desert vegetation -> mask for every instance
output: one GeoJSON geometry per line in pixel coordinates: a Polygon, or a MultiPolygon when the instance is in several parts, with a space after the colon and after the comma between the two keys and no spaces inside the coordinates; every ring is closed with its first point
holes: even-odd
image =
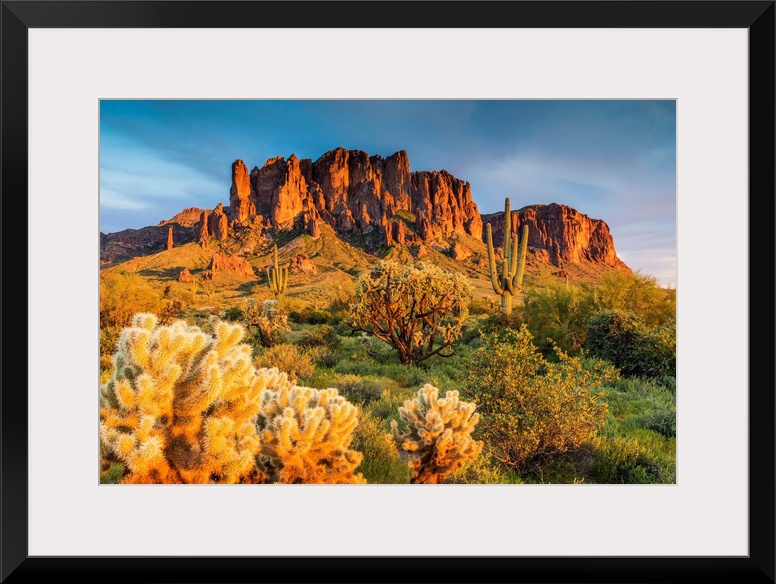
{"type": "MultiPolygon", "coordinates": [[[[673,483],[676,478],[676,347],[675,290],[662,288],[651,277],[612,270],[582,282],[526,269],[526,232],[507,239],[507,251],[483,243],[468,272],[430,247],[424,258],[390,253],[367,260],[353,248],[338,247],[324,229],[319,239],[303,234],[268,241],[254,262],[255,278],[208,274],[205,262],[192,270],[192,281],[179,281],[180,268],[119,266],[103,271],[100,282],[100,474],[102,483],[337,483],[358,484],[673,483]],[[318,272],[310,275],[288,270],[298,244],[315,260],[318,272]]],[[[182,246],[160,252],[174,259],[192,251],[182,246]]]]}

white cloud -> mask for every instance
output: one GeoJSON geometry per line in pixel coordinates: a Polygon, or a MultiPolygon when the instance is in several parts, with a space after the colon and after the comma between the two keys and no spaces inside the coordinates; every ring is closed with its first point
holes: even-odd
{"type": "Polygon", "coordinates": [[[131,210],[135,211],[139,210],[150,209],[149,203],[143,200],[133,196],[128,196],[112,189],[104,188],[100,188],[100,205],[101,209],[106,209],[122,211],[131,210]]]}

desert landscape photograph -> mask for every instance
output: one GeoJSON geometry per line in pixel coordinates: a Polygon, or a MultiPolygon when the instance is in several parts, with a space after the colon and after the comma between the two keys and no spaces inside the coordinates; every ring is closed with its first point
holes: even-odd
{"type": "Polygon", "coordinates": [[[482,484],[527,485],[676,484],[676,101],[667,100],[104,100],[100,101],[99,172],[99,366],[97,370],[100,484],[482,484]]]}

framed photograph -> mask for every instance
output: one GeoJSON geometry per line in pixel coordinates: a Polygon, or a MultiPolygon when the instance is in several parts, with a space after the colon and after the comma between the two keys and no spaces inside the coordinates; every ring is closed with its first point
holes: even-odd
{"type": "Polygon", "coordinates": [[[6,324],[2,402],[2,535],[1,581],[36,582],[72,577],[83,582],[324,582],[774,582],[774,6],[774,2],[379,2],[39,1],[2,1],[2,171],[7,314],[26,313],[27,325],[6,324]]]}

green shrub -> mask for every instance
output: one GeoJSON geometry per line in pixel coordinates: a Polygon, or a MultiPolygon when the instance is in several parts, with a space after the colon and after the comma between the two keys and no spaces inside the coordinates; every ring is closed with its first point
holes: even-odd
{"type": "Polygon", "coordinates": [[[375,417],[385,421],[395,420],[399,421],[399,415],[398,411],[403,405],[406,400],[413,398],[415,392],[412,388],[400,387],[396,385],[387,385],[379,399],[364,407],[375,417]]]}
{"type": "Polygon", "coordinates": [[[514,305],[512,313],[508,315],[500,311],[492,314],[486,318],[479,321],[477,329],[480,335],[487,335],[500,332],[505,329],[509,329],[519,331],[521,327],[525,322],[524,318],[523,307],[514,305]]]}
{"type": "Polygon", "coordinates": [[[313,362],[327,368],[333,368],[339,361],[339,359],[336,351],[326,346],[313,346],[305,349],[305,352],[313,362]]]}
{"type": "Polygon", "coordinates": [[[331,312],[323,310],[312,310],[307,316],[305,320],[308,324],[316,325],[319,324],[325,324],[332,320],[333,316],[331,312]]]}
{"type": "Polygon", "coordinates": [[[606,399],[609,406],[609,418],[603,432],[609,437],[642,429],[651,430],[669,438],[676,437],[676,411],[675,394],[668,388],[654,379],[634,377],[625,377],[606,387],[606,399]]]}
{"type": "Polygon", "coordinates": [[[654,329],[648,328],[642,319],[633,312],[625,310],[606,310],[589,317],[585,348],[591,355],[608,360],[618,368],[624,375],[653,377],[676,376],[676,343],[675,326],[670,323],[654,329]]]}
{"type": "Polygon", "coordinates": [[[292,311],[288,314],[290,319],[299,324],[309,324],[313,325],[326,324],[333,324],[334,316],[330,311],[318,309],[309,305],[297,310],[292,311]]]}
{"type": "Polygon", "coordinates": [[[305,347],[322,346],[332,349],[338,349],[342,344],[342,340],[338,335],[332,326],[325,324],[315,326],[311,329],[305,332],[299,341],[300,345],[305,347]]]}
{"type": "Polygon", "coordinates": [[[107,469],[100,472],[100,484],[120,484],[126,471],[125,465],[120,463],[110,463],[107,469]]]}
{"type": "Polygon", "coordinates": [[[643,414],[635,418],[633,422],[635,426],[650,430],[669,438],[676,437],[676,414],[675,409],[659,410],[643,414]]]}
{"type": "Polygon", "coordinates": [[[675,459],[649,448],[638,439],[631,437],[617,436],[612,438],[604,437],[599,437],[594,440],[593,459],[589,472],[596,483],[617,484],[653,484],[676,483],[675,459]]]}
{"type": "Polygon", "coordinates": [[[242,321],[245,317],[244,311],[240,308],[235,306],[226,310],[224,315],[224,319],[233,322],[238,321],[242,321]]]}
{"type": "Polygon", "coordinates": [[[340,376],[338,380],[340,394],[344,396],[351,402],[366,405],[378,400],[381,396],[386,387],[386,381],[372,378],[364,378],[350,374],[348,375],[340,376]]]}
{"type": "Polygon", "coordinates": [[[359,415],[359,423],[355,430],[351,447],[364,455],[358,470],[370,484],[408,484],[411,476],[411,470],[406,461],[402,460],[398,450],[392,440],[386,438],[389,430],[388,423],[375,417],[369,413],[362,411],[359,415]]]}
{"type": "Polygon", "coordinates": [[[333,323],[334,331],[339,335],[353,336],[354,329],[348,317],[337,322],[333,323]]]}
{"type": "Polygon", "coordinates": [[[616,310],[626,310],[637,316],[648,328],[653,329],[671,325],[675,320],[675,290],[661,288],[654,277],[617,271],[612,273],[606,273],[594,284],[585,283],[577,285],[552,281],[530,289],[526,293],[522,315],[540,350],[548,354],[553,344],[573,355],[585,346],[589,319],[594,315],[603,311],[616,310]]]}
{"type": "Polygon", "coordinates": [[[417,386],[425,383],[429,377],[427,371],[422,368],[416,366],[406,367],[398,367],[394,366],[395,372],[391,377],[396,379],[403,387],[417,387],[417,386]]]}
{"type": "Polygon", "coordinates": [[[676,378],[675,374],[673,375],[661,375],[654,380],[667,389],[675,395],[676,391],[676,378]]]}
{"type": "Polygon", "coordinates": [[[469,309],[469,314],[474,315],[485,315],[491,313],[491,308],[486,300],[480,299],[474,299],[470,302],[469,309]]]}

